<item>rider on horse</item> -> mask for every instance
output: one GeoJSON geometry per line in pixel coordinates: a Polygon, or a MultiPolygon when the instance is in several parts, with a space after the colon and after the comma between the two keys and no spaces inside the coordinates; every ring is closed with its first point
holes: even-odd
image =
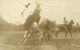
{"type": "Polygon", "coordinates": [[[64,26],[65,32],[67,29],[68,22],[65,17],[64,18],[64,26]]]}
{"type": "MultiPolygon", "coordinates": [[[[36,32],[37,28],[35,30],[34,26],[35,27],[34,25],[38,24],[36,25],[38,25],[40,18],[40,4],[37,4],[37,6],[35,10],[33,11],[32,15],[29,15],[29,16],[26,20],[24,24],[24,27],[27,32],[24,34],[28,34],[28,35],[24,37],[24,39],[22,43],[25,43],[31,35],[35,32],[36,32]],[[37,24],[35,24],[35,23],[36,23],[37,24]]],[[[36,26],[36,27],[37,27],[38,26],[36,26]]]]}

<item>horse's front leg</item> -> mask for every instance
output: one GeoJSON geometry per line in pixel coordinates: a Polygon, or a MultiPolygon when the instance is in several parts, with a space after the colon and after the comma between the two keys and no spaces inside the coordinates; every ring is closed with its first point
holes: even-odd
{"type": "Polygon", "coordinates": [[[24,39],[27,35],[27,29],[24,34],[24,39]]]}
{"type": "Polygon", "coordinates": [[[68,32],[67,30],[65,34],[65,39],[66,39],[68,32]]]}
{"type": "Polygon", "coordinates": [[[28,34],[28,36],[26,36],[23,42],[23,44],[27,42],[27,41],[31,36],[31,34],[28,34]]]}
{"type": "Polygon", "coordinates": [[[24,39],[20,41],[17,45],[17,46],[22,45],[24,40],[26,39],[27,35],[27,29],[24,34],[24,39]]]}
{"type": "Polygon", "coordinates": [[[72,32],[70,30],[69,32],[71,36],[72,39],[72,32]]]}

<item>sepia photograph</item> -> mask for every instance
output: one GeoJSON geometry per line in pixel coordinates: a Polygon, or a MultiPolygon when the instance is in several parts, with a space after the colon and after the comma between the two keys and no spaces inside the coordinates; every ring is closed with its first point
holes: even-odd
{"type": "Polygon", "coordinates": [[[0,50],[80,50],[80,0],[0,0],[0,50]]]}

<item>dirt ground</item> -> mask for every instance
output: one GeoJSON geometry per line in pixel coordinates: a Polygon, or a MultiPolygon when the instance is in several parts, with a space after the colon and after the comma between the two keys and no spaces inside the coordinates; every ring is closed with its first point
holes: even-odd
{"type": "MultiPolygon", "coordinates": [[[[24,35],[24,31],[0,31],[0,50],[80,50],[80,33],[78,32],[73,33],[73,37],[72,40],[69,34],[68,35],[66,39],[65,38],[65,33],[63,32],[59,33],[57,38],[56,39],[55,34],[52,34],[51,39],[49,41],[45,41],[41,42],[38,40],[39,36],[39,34],[35,34],[31,37],[27,43],[22,46],[21,44],[21,46],[17,46],[18,43],[22,40],[24,35]]],[[[45,40],[45,39],[44,38],[44,40],[45,40]]]]}

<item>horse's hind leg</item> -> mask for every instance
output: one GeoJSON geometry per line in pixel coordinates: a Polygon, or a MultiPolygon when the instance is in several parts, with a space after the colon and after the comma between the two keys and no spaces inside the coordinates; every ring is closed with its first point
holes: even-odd
{"type": "Polygon", "coordinates": [[[56,31],[55,33],[57,39],[58,36],[58,33],[60,33],[60,31],[56,31]]]}
{"type": "Polygon", "coordinates": [[[42,41],[43,35],[42,33],[41,36],[39,38],[40,41],[42,41]]]}
{"type": "Polygon", "coordinates": [[[56,39],[58,37],[58,33],[56,31],[55,36],[56,34],[56,39]]]}
{"type": "Polygon", "coordinates": [[[42,43],[42,41],[43,39],[45,34],[47,33],[41,33],[41,37],[40,35],[39,39],[42,43]]]}
{"type": "Polygon", "coordinates": [[[47,41],[49,41],[51,36],[49,32],[47,34],[47,41]]]}

